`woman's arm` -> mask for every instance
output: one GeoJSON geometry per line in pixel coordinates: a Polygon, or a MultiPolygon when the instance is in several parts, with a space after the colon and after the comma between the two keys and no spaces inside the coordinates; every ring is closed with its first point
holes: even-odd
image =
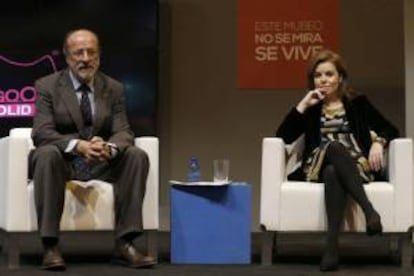
{"type": "Polygon", "coordinates": [[[364,102],[364,109],[369,126],[370,130],[375,132],[377,136],[373,140],[369,152],[368,158],[371,169],[375,171],[379,171],[385,166],[384,161],[384,149],[392,139],[397,138],[399,135],[398,129],[385,118],[369,101],[365,96],[360,99],[364,102]]]}
{"type": "Polygon", "coordinates": [[[286,144],[289,144],[293,142],[304,132],[305,128],[305,119],[304,117],[305,115],[301,113],[295,107],[290,110],[290,111],[284,119],[279,127],[276,132],[276,137],[279,137],[283,139],[286,144]]]}
{"type": "Polygon", "coordinates": [[[365,111],[369,125],[369,129],[374,131],[378,136],[377,141],[382,143],[385,147],[391,140],[399,137],[399,133],[398,129],[379,112],[370,102],[366,97],[362,97],[362,100],[366,102],[364,103],[365,111]]]}

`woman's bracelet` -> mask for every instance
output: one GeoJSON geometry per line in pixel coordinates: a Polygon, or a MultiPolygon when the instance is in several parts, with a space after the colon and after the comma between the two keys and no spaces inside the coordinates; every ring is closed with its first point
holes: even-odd
{"type": "Polygon", "coordinates": [[[386,139],[379,136],[376,136],[373,140],[372,142],[374,143],[375,142],[379,143],[383,146],[385,147],[387,142],[386,139]]]}

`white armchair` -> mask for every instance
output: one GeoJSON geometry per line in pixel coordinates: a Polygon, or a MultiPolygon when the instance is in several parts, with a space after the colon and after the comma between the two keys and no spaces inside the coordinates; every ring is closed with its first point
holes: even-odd
{"type": "MultiPolygon", "coordinates": [[[[263,232],[262,247],[262,264],[272,264],[273,246],[277,246],[275,236],[276,232],[320,232],[326,230],[326,221],[324,199],[324,183],[316,183],[292,181],[287,180],[288,166],[292,166],[290,158],[297,154],[296,149],[301,147],[300,142],[288,150],[281,138],[264,138],[262,145],[261,183],[260,224],[263,232]]],[[[382,219],[384,233],[395,233],[401,251],[401,266],[411,266],[412,258],[411,240],[410,231],[414,223],[413,200],[414,193],[413,180],[413,163],[412,140],[399,138],[390,142],[388,154],[388,182],[373,182],[364,186],[368,196],[379,213],[382,219]]],[[[360,207],[348,208],[344,227],[344,231],[365,232],[365,219],[360,207]]]]}
{"type": "MultiPolygon", "coordinates": [[[[33,182],[28,179],[28,155],[33,146],[30,136],[31,128],[17,128],[11,130],[9,136],[0,139],[0,230],[4,240],[2,248],[7,254],[7,261],[10,268],[19,267],[19,234],[37,231],[37,222],[33,191],[33,182]]],[[[113,229],[114,217],[112,184],[97,180],[92,180],[87,182],[69,181],[66,185],[65,203],[61,223],[61,231],[83,231],[92,230],[107,231],[113,229]]],[[[158,137],[141,137],[135,139],[135,145],[145,150],[149,157],[150,165],[145,196],[143,204],[143,225],[147,238],[148,254],[157,258],[157,231],[159,227],[159,151],[158,137]]]]}

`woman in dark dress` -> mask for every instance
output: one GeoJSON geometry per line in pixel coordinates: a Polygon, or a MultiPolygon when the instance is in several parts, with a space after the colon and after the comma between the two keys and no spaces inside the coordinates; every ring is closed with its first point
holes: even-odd
{"type": "Polygon", "coordinates": [[[398,131],[368,100],[365,96],[357,95],[347,87],[347,72],[341,57],[336,53],[329,50],[321,50],[310,60],[308,71],[308,91],[296,106],[292,108],[278,129],[276,135],[289,144],[296,140],[300,135],[305,134],[305,144],[302,165],[298,170],[289,175],[289,179],[323,182],[325,186],[325,202],[328,226],[325,249],[320,265],[322,271],[337,270],[339,261],[338,246],[338,237],[344,218],[344,211],[348,195],[358,203],[366,217],[366,231],[368,235],[382,234],[382,226],[380,216],[367,197],[363,185],[379,178],[384,164],[383,153],[391,139],[398,137],[398,131]]]}

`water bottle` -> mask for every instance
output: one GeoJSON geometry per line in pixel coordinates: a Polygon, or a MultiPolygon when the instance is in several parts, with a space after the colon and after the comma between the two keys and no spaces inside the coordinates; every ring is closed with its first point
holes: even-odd
{"type": "Polygon", "coordinates": [[[188,172],[187,177],[187,181],[190,182],[195,182],[200,181],[200,171],[199,162],[197,158],[193,156],[193,157],[190,158],[188,166],[189,171],[188,172]]]}

